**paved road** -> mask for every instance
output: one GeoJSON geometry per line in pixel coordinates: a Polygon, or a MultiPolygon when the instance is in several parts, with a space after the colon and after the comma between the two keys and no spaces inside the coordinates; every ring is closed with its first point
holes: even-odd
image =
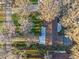
{"type": "Polygon", "coordinates": [[[10,44],[11,36],[13,31],[13,22],[12,21],[11,15],[12,15],[12,8],[10,3],[12,2],[12,0],[4,0],[5,3],[5,14],[6,14],[5,23],[7,29],[8,28],[8,31],[9,33],[7,35],[4,35],[2,34],[0,35],[0,38],[2,38],[3,41],[6,43],[6,46],[4,48],[0,49],[0,51],[2,51],[2,53],[0,53],[1,54],[0,57],[1,57],[2,54],[2,59],[6,59],[6,56],[8,56],[9,51],[11,51],[11,48],[12,48],[11,45],[9,45],[10,44]],[[3,51],[2,50],[3,50],[3,51]]]}
{"type": "Polygon", "coordinates": [[[14,26],[13,22],[12,21],[12,16],[11,18],[12,14],[12,5],[11,7],[12,0],[5,0],[6,4],[5,10],[6,14],[6,22],[5,23],[9,32],[9,35],[10,37],[13,32],[14,34],[14,30],[15,31],[13,26],[14,26]]]}

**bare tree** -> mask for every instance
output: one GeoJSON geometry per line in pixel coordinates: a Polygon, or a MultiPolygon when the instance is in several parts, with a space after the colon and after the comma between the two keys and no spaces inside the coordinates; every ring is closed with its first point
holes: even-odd
{"type": "Polygon", "coordinates": [[[65,34],[72,38],[73,40],[76,44],[74,45],[73,46],[70,50],[71,50],[71,53],[72,59],[78,59],[79,57],[79,25],[78,21],[79,15],[78,17],[79,13],[79,7],[78,9],[79,5],[79,0],[75,0],[71,5],[71,7],[72,8],[68,9],[68,15],[64,15],[61,20],[62,21],[60,21],[63,26],[66,27],[65,34]]]}
{"type": "Polygon", "coordinates": [[[59,8],[58,6],[59,4],[58,5],[59,1],[51,0],[43,0],[40,2],[40,6],[41,18],[44,20],[49,21],[53,19],[54,19],[55,16],[57,16],[59,8]]]}

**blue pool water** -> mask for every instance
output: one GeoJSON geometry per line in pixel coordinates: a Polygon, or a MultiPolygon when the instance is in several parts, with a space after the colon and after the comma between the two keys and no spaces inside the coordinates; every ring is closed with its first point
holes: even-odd
{"type": "Polygon", "coordinates": [[[39,37],[39,44],[45,44],[46,32],[46,27],[42,26],[41,29],[41,35],[39,37]]]}
{"type": "Polygon", "coordinates": [[[63,40],[64,45],[72,45],[72,40],[70,38],[66,37],[64,37],[63,40]]]}

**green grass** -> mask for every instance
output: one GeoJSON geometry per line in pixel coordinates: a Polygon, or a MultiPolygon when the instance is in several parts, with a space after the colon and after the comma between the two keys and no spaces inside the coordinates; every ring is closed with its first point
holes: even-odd
{"type": "Polygon", "coordinates": [[[38,2],[38,0],[29,0],[32,2],[38,2]]]}
{"type": "Polygon", "coordinates": [[[44,52],[42,55],[40,51],[42,50],[38,51],[40,50],[27,50],[26,49],[25,54],[31,56],[29,55],[34,56],[44,56],[44,52]]]}
{"type": "Polygon", "coordinates": [[[30,54],[34,55],[35,54],[39,54],[39,51],[37,50],[27,50],[26,49],[25,54],[30,54]]]}
{"type": "Polygon", "coordinates": [[[42,55],[46,53],[47,51],[47,50],[45,45],[37,44],[31,44],[30,48],[36,50],[38,50],[40,55],[41,53],[42,55]]]}
{"type": "Polygon", "coordinates": [[[20,26],[16,26],[15,31],[15,32],[20,34],[20,26]]]}
{"type": "MultiPolygon", "coordinates": [[[[32,44],[30,45],[32,46],[28,47],[32,49],[26,49],[24,50],[20,49],[22,50],[16,49],[14,50],[17,50],[12,53],[16,52],[15,53],[24,55],[24,57],[28,55],[37,56],[41,55],[42,56],[48,51],[44,49],[46,48],[45,47],[41,45],[40,46],[42,47],[37,47],[40,45],[32,44]]],[[[15,46],[18,47],[18,46],[21,47],[21,46],[24,47],[20,44],[26,45],[22,43],[24,42],[19,42],[21,43],[17,46],[15,46]]],[[[15,44],[19,43],[17,42],[15,43],[13,44],[15,44]]]]}
{"type": "Polygon", "coordinates": [[[0,48],[3,48],[4,47],[4,43],[2,42],[0,42],[0,48]]]}
{"type": "Polygon", "coordinates": [[[4,28],[5,25],[0,23],[0,33],[3,33],[5,29],[4,28]]]}
{"type": "Polygon", "coordinates": [[[20,50],[21,49],[26,49],[27,48],[27,44],[25,38],[23,37],[17,37],[13,38],[12,42],[12,46],[15,48],[20,50]]]}
{"type": "Polygon", "coordinates": [[[40,58],[27,58],[30,59],[42,59],[40,58]]]}
{"type": "Polygon", "coordinates": [[[0,25],[1,27],[3,23],[5,19],[5,17],[4,16],[0,16],[0,25]]]}
{"type": "Polygon", "coordinates": [[[38,2],[38,0],[31,0],[29,1],[33,4],[37,4],[38,2]]]}
{"type": "Polygon", "coordinates": [[[14,14],[12,15],[12,19],[13,21],[15,26],[20,26],[19,22],[18,21],[20,20],[20,16],[16,15],[18,14],[14,14]]]}
{"type": "Polygon", "coordinates": [[[35,12],[29,15],[29,19],[32,21],[33,25],[31,31],[34,35],[40,35],[42,24],[43,26],[43,21],[39,18],[40,14],[41,13],[35,12]]]}
{"type": "Polygon", "coordinates": [[[26,49],[27,47],[27,45],[25,41],[23,42],[24,41],[20,42],[14,42],[13,41],[12,46],[18,49],[26,49]]]}
{"type": "Polygon", "coordinates": [[[21,25],[18,21],[20,20],[20,16],[16,14],[14,14],[12,15],[12,19],[14,23],[14,24],[16,27],[15,31],[16,29],[16,33],[19,33],[20,31],[20,27],[21,25]]]}

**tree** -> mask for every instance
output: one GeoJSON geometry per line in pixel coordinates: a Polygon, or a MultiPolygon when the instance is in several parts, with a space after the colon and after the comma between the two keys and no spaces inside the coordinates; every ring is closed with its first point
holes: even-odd
{"type": "Polygon", "coordinates": [[[59,8],[58,5],[60,5],[54,2],[56,1],[52,0],[42,0],[41,4],[40,2],[40,7],[41,17],[43,20],[50,21],[53,19],[54,19],[55,16],[57,16],[59,8]]]}
{"type": "MultiPolygon", "coordinates": [[[[79,14],[79,7],[78,9],[79,5],[78,6],[79,2],[78,0],[74,0],[76,1],[71,4],[71,8],[69,9],[68,10],[68,15],[64,15],[61,20],[62,21],[60,21],[62,25],[66,28],[65,30],[65,34],[72,38],[73,40],[76,44],[73,44],[73,47],[70,49],[71,53],[72,59],[78,59],[79,57],[79,25],[77,20],[79,17],[78,18],[79,14]]],[[[70,1],[70,3],[71,3],[71,2],[70,1]]]]}

